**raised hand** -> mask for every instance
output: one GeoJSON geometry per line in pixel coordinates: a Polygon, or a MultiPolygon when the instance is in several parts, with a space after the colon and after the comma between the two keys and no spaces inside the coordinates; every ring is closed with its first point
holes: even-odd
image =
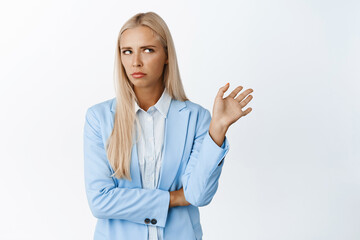
{"type": "Polygon", "coordinates": [[[253,97],[252,95],[247,95],[254,91],[250,88],[240,94],[235,99],[235,96],[244,88],[241,86],[236,87],[227,97],[223,98],[224,94],[229,88],[229,83],[224,86],[220,88],[217,94],[214,102],[212,120],[214,123],[215,121],[217,126],[218,124],[222,127],[226,129],[240,118],[246,115],[251,112],[252,108],[247,108],[244,112],[242,108],[243,108],[250,102],[253,97]]]}

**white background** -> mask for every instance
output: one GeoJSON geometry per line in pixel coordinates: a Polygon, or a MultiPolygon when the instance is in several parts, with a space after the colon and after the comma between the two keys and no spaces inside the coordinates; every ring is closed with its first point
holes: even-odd
{"type": "Polygon", "coordinates": [[[83,150],[82,139],[85,111],[92,105],[114,97],[113,68],[116,38],[121,27],[127,19],[139,12],[153,11],[159,14],[168,24],[175,43],[182,80],[189,99],[212,111],[213,100],[219,88],[230,81],[230,88],[225,96],[238,85],[254,89],[253,100],[247,105],[254,110],[230,127],[227,135],[230,145],[217,192],[211,204],[201,209],[201,220],[205,240],[230,239],[259,240],[353,240],[360,239],[360,82],[360,2],[353,0],[311,0],[193,1],[68,1],[1,1],[0,8],[0,80],[1,137],[0,200],[1,225],[0,239],[9,240],[38,239],[65,240],[92,239],[96,220],[91,213],[86,200],[83,176],[83,150]]]}

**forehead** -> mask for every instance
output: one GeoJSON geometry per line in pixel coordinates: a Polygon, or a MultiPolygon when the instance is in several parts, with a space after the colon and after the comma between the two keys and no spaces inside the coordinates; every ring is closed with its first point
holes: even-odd
{"type": "Polygon", "coordinates": [[[158,45],[160,44],[160,42],[153,31],[148,27],[144,26],[139,26],[134,28],[125,30],[121,35],[120,40],[120,46],[123,47],[133,47],[147,45],[147,44],[158,45]]]}

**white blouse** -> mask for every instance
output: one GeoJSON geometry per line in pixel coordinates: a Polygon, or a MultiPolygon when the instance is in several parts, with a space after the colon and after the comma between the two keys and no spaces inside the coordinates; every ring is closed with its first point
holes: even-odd
{"type": "MultiPolygon", "coordinates": [[[[164,141],[165,120],[171,101],[171,97],[165,88],[160,98],[155,105],[152,106],[146,111],[139,107],[135,100],[135,112],[139,120],[141,128],[141,135],[138,143],[137,144],[137,149],[140,171],[141,171],[142,187],[145,189],[153,189],[157,188],[160,171],[164,141]]],[[[148,225],[149,240],[162,240],[163,229],[157,226],[148,225]]],[[[136,131],[139,131],[136,126],[136,131]]]]}

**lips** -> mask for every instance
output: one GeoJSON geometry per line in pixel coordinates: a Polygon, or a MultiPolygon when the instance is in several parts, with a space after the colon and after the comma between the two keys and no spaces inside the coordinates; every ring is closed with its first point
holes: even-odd
{"type": "Polygon", "coordinates": [[[145,73],[139,72],[133,72],[135,73],[131,74],[134,78],[140,78],[146,75],[145,73]]]}
{"type": "Polygon", "coordinates": [[[134,76],[134,75],[138,76],[142,75],[142,76],[147,74],[140,72],[135,72],[132,74],[130,74],[134,76]]]}

